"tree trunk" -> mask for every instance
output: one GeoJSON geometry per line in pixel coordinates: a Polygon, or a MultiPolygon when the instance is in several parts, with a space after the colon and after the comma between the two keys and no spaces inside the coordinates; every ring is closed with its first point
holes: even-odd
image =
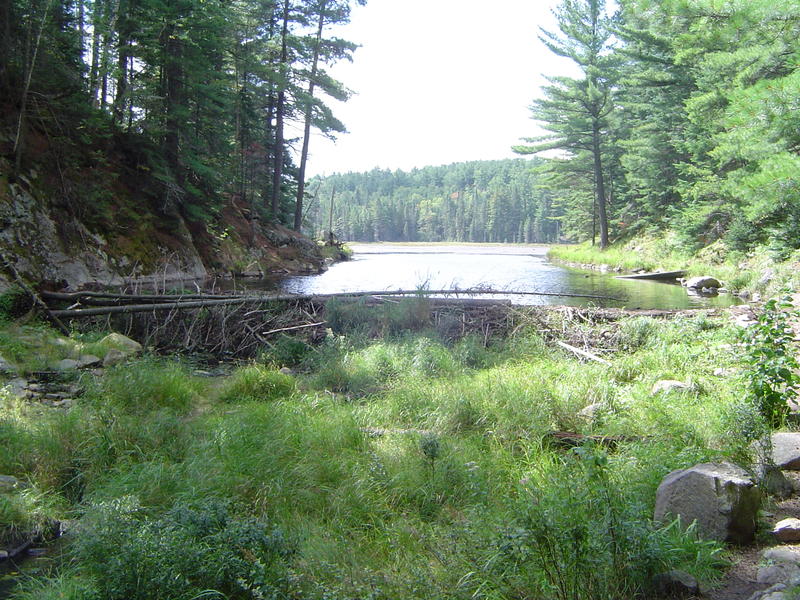
{"type": "MultiPolygon", "coordinates": [[[[33,41],[33,49],[31,59],[25,66],[25,76],[20,105],[16,136],[13,150],[15,155],[14,172],[14,177],[18,176],[21,170],[24,147],[24,138],[27,125],[26,120],[27,105],[32,77],[36,64],[39,49],[48,14],[52,0],[47,0],[44,10],[39,28],[35,41],[29,39],[29,45],[33,41]]],[[[29,38],[32,34],[32,26],[29,30],[29,38]]],[[[27,52],[26,57],[27,62],[27,52]]]]}
{"type": "Polygon", "coordinates": [[[164,54],[164,63],[163,76],[165,123],[164,148],[166,161],[177,184],[182,187],[183,181],[179,160],[181,123],[179,113],[182,100],[182,50],[181,43],[175,34],[177,28],[173,22],[166,26],[162,35],[162,42],[164,54]]]}
{"type": "Polygon", "coordinates": [[[94,0],[92,8],[92,26],[93,30],[92,37],[92,46],[90,76],[90,95],[93,103],[96,107],[99,91],[99,74],[100,52],[100,46],[102,26],[104,0],[94,0]]]}
{"type": "Polygon", "coordinates": [[[288,42],[289,0],[284,0],[283,15],[283,23],[281,37],[281,56],[280,63],[281,79],[277,98],[272,180],[271,199],[270,206],[273,220],[277,221],[279,217],[279,205],[281,194],[281,182],[283,173],[284,151],[284,119],[286,88],[288,84],[288,42]]]}
{"type": "Polygon", "coordinates": [[[593,119],[592,142],[592,147],[594,162],[595,192],[598,210],[598,218],[600,230],[600,248],[603,249],[607,247],[609,243],[608,226],[604,177],[602,166],[601,148],[600,139],[601,138],[600,127],[597,119],[593,119]]]}
{"type": "Polygon", "coordinates": [[[313,106],[312,102],[315,89],[315,79],[317,74],[322,34],[324,26],[325,12],[327,0],[323,0],[320,5],[317,32],[315,41],[313,59],[308,90],[309,99],[305,108],[305,114],[304,133],[298,178],[298,185],[295,208],[294,221],[294,230],[299,232],[302,226],[302,218],[305,183],[305,173],[309,148],[313,106]]]}
{"type": "Polygon", "coordinates": [[[10,21],[11,23],[11,0],[0,0],[0,22],[2,22],[2,30],[0,30],[0,87],[5,91],[9,88],[9,79],[8,75],[9,67],[11,36],[10,21]]]}
{"type": "Polygon", "coordinates": [[[129,38],[130,34],[129,5],[127,2],[120,9],[121,14],[119,21],[117,47],[117,64],[118,72],[113,109],[113,118],[120,126],[123,124],[125,117],[126,94],[128,85],[128,61],[130,53],[130,45],[129,38]]]}

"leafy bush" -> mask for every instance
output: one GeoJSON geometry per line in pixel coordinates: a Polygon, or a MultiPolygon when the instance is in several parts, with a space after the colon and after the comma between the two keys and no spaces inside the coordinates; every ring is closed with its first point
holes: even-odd
{"type": "Polygon", "coordinates": [[[195,598],[262,599],[283,598],[289,583],[288,561],[294,550],[278,528],[262,520],[234,516],[224,502],[209,501],[196,505],[178,503],[163,517],[150,518],[133,497],[124,498],[92,507],[83,519],[81,533],[76,542],[76,552],[85,572],[93,578],[100,596],[106,600],[189,600],[195,598]]]}
{"type": "Polygon", "coordinates": [[[788,399],[798,394],[798,362],[794,355],[793,342],[793,333],[789,326],[789,318],[797,314],[791,310],[790,298],[777,299],[773,298],[767,302],[756,323],[745,331],[746,361],[749,367],[747,374],[749,398],[771,426],[776,427],[783,425],[789,412],[788,399]]]}
{"type": "Polygon", "coordinates": [[[273,368],[258,364],[254,364],[236,370],[226,382],[220,394],[220,400],[227,402],[246,401],[257,401],[274,400],[291,396],[296,390],[295,380],[290,376],[281,373],[273,368]]]}

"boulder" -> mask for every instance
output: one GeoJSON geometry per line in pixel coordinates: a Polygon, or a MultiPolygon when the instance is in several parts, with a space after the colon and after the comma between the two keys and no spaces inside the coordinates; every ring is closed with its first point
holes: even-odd
{"type": "Polygon", "coordinates": [[[283,366],[279,370],[280,373],[285,375],[292,376],[294,375],[294,371],[291,368],[283,366]]]}
{"type": "Polygon", "coordinates": [[[696,276],[698,277],[693,277],[686,280],[684,285],[688,288],[699,289],[705,288],[710,289],[717,289],[723,286],[716,278],[708,276],[696,276]]]}
{"type": "Polygon", "coordinates": [[[16,368],[1,355],[0,356],[0,373],[16,373],[16,368]]]}
{"type": "Polygon", "coordinates": [[[59,361],[53,365],[54,370],[61,371],[67,371],[77,369],[79,362],[73,359],[64,359],[59,361]]]}
{"type": "Polygon", "coordinates": [[[800,564],[800,548],[794,547],[777,546],[764,550],[762,554],[764,560],[773,563],[781,563],[800,564]]]}
{"type": "Polygon", "coordinates": [[[660,393],[666,393],[674,391],[687,390],[691,389],[691,384],[685,382],[674,380],[660,380],[654,384],[651,390],[651,395],[656,395],[660,393]]]}
{"type": "Polygon", "coordinates": [[[773,464],[759,464],[756,468],[757,483],[760,489],[769,495],[774,496],[780,499],[785,499],[791,496],[794,492],[794,486],[784,474],[782,470],[773,464]]]}
{"type": "Polygon", "coordinates": [[[800,575],[800,567],[793,563],[788,563],[782,562],[760,567],[757,572],[756,581],[762,584],[774,584],[785,583],[794,577],[800,575]]]}
{"type": "Polygon", "coordinates": [[[30,394],[28,387],[28,381],[21,378],[14,378],[7,382],[3,387],[6,391],[6,392],[15,397],[20,398],[27,398],[30,394]]]}
{"type": "Polygon", "coordinates": [[[771,438],[772,450],[772,459],[775,465],[785,470],[800,470],[800,432],[778,432],[772,434],[771,438]]]}
{"type": "Polygon", "coordinates": [[[800,519],[794,518],[787,518],[778,522],[773,528],[772,533],[778,541],[785,542],[795,542],[800,541],[800,519]]]}
{"type": "Polygon", "coordinates": [[[98,343],[105,347],[115,349],[122,352],[127,356],[138,354],[143,350],[142,345],[124,335],[117,333],[110,333],[98,343]]]}
{"type": "Polygon", "coordinates": [[[106,354],[103,360],[103,366],[106,367],[112,366],[124,362],[128,358],[127,354],[120,350],[112,348],[106,354]]]}
{"type": "Polygon", "coordinates": [[[20,489],[28,488],[28,484],[12,476],[0,475],[0,493],[5,493],[20,489]]]}
{"type": "Polygon", "coordinates": [[[92,355],[81,355],[78,359],[78,368],[90,368],[98,366],[102,364],[102,359],[96,356],[92,355]]]}
{"type": "Polygon", "coordinates": [[[756,530],[756,520],[761,498],[760,491],[744,469],[729,463],[703,463],[687,469],[673,471],[662,481],[657,490],[654,520],[660,523],[665,523],[676,517],[680,517],[682,525],[687,526],[696,521],[698,535],[703,538],[744,544],[752,541],[756,530]]]}
{"type": "Polygon", "coordinates": [[[671,598],[693,596],[697,595],[699,591],[699,585],[696,579],[691,575],[681,570],[673,570],[656,575],[653,581],[654,587],[659,596],[667,597],[671,598]]]}

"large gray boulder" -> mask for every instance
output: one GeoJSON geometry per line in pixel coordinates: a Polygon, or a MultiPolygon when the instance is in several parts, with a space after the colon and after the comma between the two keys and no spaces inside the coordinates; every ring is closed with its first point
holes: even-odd
{"type": "Polygon", "coordinates": [[[772,459],[775,465],[785,470],[800,470],[800,433],[792,432],[778,432],[772,434],[771,438],[772,450],[772,459]]]}
{"type": "Polygon", "coordinates": [[[687,469],[674,471],[667,476],[658,487],[654,517],[655,522],[665,523],[679,516],[684,527],[696,522],[697,531],[701,538],[744,544],[752,541],[756,530],[756,519],[761,497],[759,490],[745,470],[731,463],[704,463],[687,469]]]}

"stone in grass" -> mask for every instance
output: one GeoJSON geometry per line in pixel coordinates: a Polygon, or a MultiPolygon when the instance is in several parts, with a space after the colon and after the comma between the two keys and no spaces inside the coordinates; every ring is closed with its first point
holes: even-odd
{"type": "Polygon", "coordinates": [[[757,573],[756,580],[758,583],[771,585],[772,584],[785,583],[794,577],[800,575],[800,568],[797,564],[781,562],[760,567],[757,573]]]}
{"type": "Polygon", "coordinates": [[[77,360],[71,359],[64,359],[59,361],[53,365],[55,370],[60,371],[67,371],[77,369],[79,364],[77,360]]]}
{"type": "Polygon", "coordinates": [[[782,470],[773,464],[759,464],[756,468],[756,473],[758,485],[765,493],[780,499],[785,499],[790,497],[794,492],[794,487],[784,474],[782,470]]]}
{"type": "Polygon", "coordinates": [[[19,489],[23,489],[28,487],[27,483],[16,478],[12,476],[0,475],[0,493],[5,493],[13,491],[19,489]]]}
{"type": "Polygon", "coordinates": [[[17,369],[0,354],[0,373],[16,373],[17,369]]]}
{"type": "Polygon", "coordinates": [[[666,393],[674,391],[688,390],[691,389],[691,384],[685,382],[674,380],[659,380],[653,386],[651,392],[652,395],[656,395],[660,393],[666,393]]]}
{"type": "Polygon", "coordinates": [[[772,533],[776,539],[782,542],[793,542],[800,541],[800,519],[794,518],[787,518],[778,522],[773,528],[772,533]]]}
{"type": "Polygon", "coordinates": [[[656,493],[654,520],[659,523],[666,523],[678,516],[685,527],[696,521],[697,533],[701,538],[745,544],[753,540],[756,529],[757,515],[761,499],[760,491],[745,470],[731,463],[703,463],[688,469],[673,471],[661,482],[656,493]]]}
{"type": "Polygon", "coordinates": [[[78,359],[78,363],[77,367],[81,369],[86,368],[91,368],[102,364],[102,359],[94,355],[81,355],[78,359]]]}
{"type": "Polygon", "coordinates": [[[101,346],[118,350],[122,352],[127,356],[134,355],[140,353],[143,349],[142,345],[128,337],[118,333],[111,333],[98,342],[101,346]]]}
{"type": "Polygon", "coordinates": [[[128,355],[121,351],[116,349],[111,348],[106,354],[103,360],[103,366],[107,367],[122,363],[128,358],[128,355]]]}
{"type": "Polygon", "coordinates": [[[656,575],[653,580],[654,587],[659,596],[670,597],[681,597],[694,596],[700,591],[698,581],[691,575],[681,570],[673,570],[656,575]]]}
{"type": "Polygon", "coordinates": [[[773,462],[782,469],[787,470],[800,470],[800,433],[792,432],[778,432],[771,435],[772,453],[773,462]]]}

